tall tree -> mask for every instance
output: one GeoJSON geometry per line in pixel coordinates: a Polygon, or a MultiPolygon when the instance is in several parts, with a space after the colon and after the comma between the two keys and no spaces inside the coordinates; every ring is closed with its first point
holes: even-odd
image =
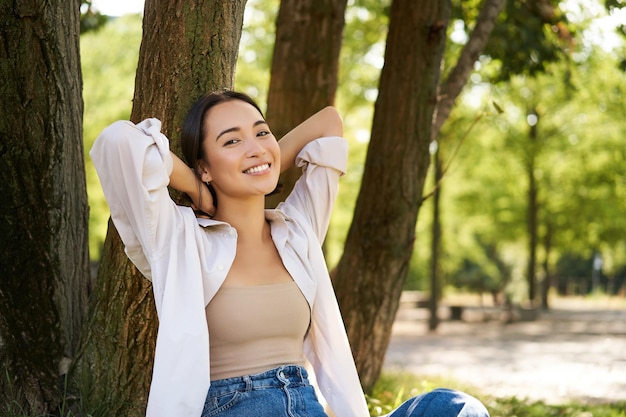
{"type": "MultiPolygon", "coordinates": [[[[171,138],[171,149],[179,154],[178,132],[188,109],[197,98],[209,91],[232,87],[246,0],[229,0],[213,1],[157,0],[146,3],[143,25],[143,35],[136,78],[131,119],[136,122],[148,117],[156,117],[162,121],[162,131],[171,138]]],[[[144,279],[126,257],[118,234],[110,221],[98,277],[98,283],[92,301],[89,326],[85,331],[80,369],[77,375],[83,389],[83,401],[88,411],[104,404],[111,415],[143,416],[151,377],[157,321],[150,283],[144,279]]]]}
{"type": "MultiPolygon", "coordinates": [[[[338,80],[339,57],[344,23],[344,14],[347,0],[282,0],[276,23],[276,37],[272,62],[270,85],[268,94],[267,119],[276,137],[280,138],[296,125],[310,115],[324,107],[334,103],[338,80]]],[[[268,206],[274,206],[288,194],[299,175],[298,168],[294,167],[281,176],[282,191],[268,198],[268,206]]]]}
{"type": "Polygon", "coordinates": [[[475,61],[486,44],[497,17],[504,4],[504,0],[485,0],[470,37],[462,50],[455,67],[451,70],[442,87],[442,95],[439,91],[441,65],[451,7],[450,2],[424,1],[418,9],[410,1],[394,0],[391,7],[389,30],[385,54],[385,64],[382,70],[365,170],[354,216],[346,241],[343,255],[336,269],[335,285],[362,382],[366,389],[371,388],[379,376],[413,249],[415,234],[415,225],[422,200],[423,185],[429,166],[429,145],[436,137],[456,98],[467,81],[475,61]]]}
{"type": "Polygon", "coordinates": [[[362,182],[352,223],[349,230],[343,254],[335,271],[334,283],[361,379],[366,390],[372,387],[378,377],[388,343],[404,280],[406,276],[415,238],[415,225],[420,204],[422,191],[429,164],[428,148],[431,138],[433,114],[437,100],[441,60],[446,40],[446,32],[450,11],[450,1],[424,1],[417,8],[412,0],[393,0],[390,11],[390,20],[385,55],[385,63],[381,74],[370,142],[362,182]]]}
{"type": "Polygon", "coordinates": [[[0,180],[2,197],[0,205],[0,225],[1,245],[0,254],[0,367],[2,374],[0,381],[1,415],[15,407],[22,413],[39,415],[55,411],[61,400],[62,377],[77,350],[83,317],[86,310],[89,285],[88,252],[88,211],[82,145],[82,89],[79,50],[79,0],[52,2],[38,0],[27,2],[1,2],[0,7],[1,20],[0,73],[2,83],[0,99],[0,180]]]}

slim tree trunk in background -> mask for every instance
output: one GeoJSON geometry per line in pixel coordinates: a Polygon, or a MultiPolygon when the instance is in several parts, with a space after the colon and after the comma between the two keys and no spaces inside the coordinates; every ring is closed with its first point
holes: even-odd
{"type": "Polygon", "coordinates": [[[434,186],[433,197],[433,213],[431,241],[430,288],[429,307],[429,315],[428,330],[435,331],[439,324],[438,309],[442,291],[442,286],[440,274],[441,238],[440,202],[442,173],[439,149],[435,149],[433,153],[433,168],[434,172],[433,179],[434,186]]]}
{"type": "Polygon", "coordinates": [[[506,0],[485,0],[479,13],[468,41],[464,46],[455,65],[441,86],[431,134],[432,140],[437,142],[437,150],[435,154],[435,183],[433,223],[432,230],[431,273],[430,317],[428,326],[431,331],[436,330],[439,322],[437,314],[442,285],[439,270],[440,243],[441,225],[439,205],[440,193],[439,187],[442,181],[441,162],[439,153],[443,144],[441,140],[437,141],[442,127],[452,111],[455,102],[468,80],[476,61],[487,43],[495,25],[498,16],[504,7],[506,0]]]}
{"type": "MultiPolygon", "coordinates": [[[[136,122],[152,116],[163,121],[163,132],[169,137],[172,150],[179,153],[179,131],[186,113],[193,102],[206,92],[232,87],[246,0],[196,1],[180,0],[155,0],[146,3],[143,25],[143,35],[136,78],[131,119],[136,122]]],[[[110,415],[139,416],[144,414],[151,377],[157,322],[155,307],[150,283],[140,275],[124,254],[123,245],[113,225],[110,221],[102,261],[98,273],[98,280],[90,311],[90,323],[85,333],[81,366],[77,374],[78,380],[84,390],[83,399],[88,411],[103,405],[110,415]]]]}
{"type": "Polygon", "coordinates": [[[82,88],[79,49],[79,0],[55,1],[36,0],[28,2],[5,2],[1,4],[0,78],[2,82],[0,105],[0,180],[1,187],[0,222],[0,415],[13,415],[12,411],[33,415],[54,412],[62,399],[63,376],[78,347],[83,318],[86,312],[89,287],[88,212],[82,141],[82,88]]]}
{"type": "Polygon", "coordinates": [[[546,223],[546,231],[543,239],[544,251],[543,271],[544,275],[541,288],[541,306],[544,311],[549,310],[549,294],[552,283],[552,276],[550,268],[550,257],[552,253],[552,240],[553,234],[552,232],[553,228],[549,221],[546,223]]]}
{"type": "MultiPolygon", "coordinates": [[[[266,115],[269,124],[276,137],[280,138],[296,125],[315,112],[334,103],[338,80],[339,57],[344,23],[344,14],[347,0],[282,0],[276,23],[276,34],[266,115]]],[[[268,207],[274,207],[288,195],[299,175],[298,168],[293,168],[281,175],[282,192],[271,196],[267,202],[268,207]]]]}
{"type": "MultiPolygon", "coordinates": [[[[536,259],[538,240],[538,214],[539,210],[538,203],[538,185],[535,171],[536,167],[537,143],[537,131],[538,117],[537,121],[530,126],[529,135],[529,154],[527,155],[526,168],[528,180],[527,198],[527,229],[529,238],[528,243],[528,252],[529,250],[527,269],[528,300],[532,306],[535,301],[537,292],[536,259]]],[[[535,111],[532,114],[538,115],[535,111]]]]}
{"type": "Polygon", "coordinates": [[[373,126],[362,182],[352,223],[348,233],[343,254],[334,274],[334,283],[363,387],[368,391],[378,378],[387,346],[414,244],[416,219],[421,202],[422,191],[429,164],[429,147],[434,110],[436,104],[441,60],[446,40],[446,32],[450,11],[450,1],[433,0],[420,2],[420,7],[416,7],[413,0],[393,0],[390,12],[390,22],[385,54],[385,63],[381,74],[378,98],[375,107],[373,126]]]}

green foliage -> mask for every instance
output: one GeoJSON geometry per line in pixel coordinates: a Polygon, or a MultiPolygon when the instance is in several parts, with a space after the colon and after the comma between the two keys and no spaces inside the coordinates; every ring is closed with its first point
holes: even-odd
{"type": "Polygon", "coordinates": [[[612,11],[615,9],[625,8],[626,6],[626,1],[624,0],[605,0],[605,6],[608,11],[612,11]]]}
{"type": "MultiPolygon", "coordinates": [[[[345,23],[340,62],[339,80],[338,103],[346,115],[357,113],[364,115],[359,110],[366,108],[371,111],[378,92],[378,80],[383,64],[386,37],[388,26],[389,0],[349,0],[346,8],[345,23]]],[[[370,126],[366,125],[368,132],[370,126]]]]}
{"type": "Polygon", "coordinates": [[[249,0],[246,5],[235,78],[235,89],[244,92],[254,98],[264,110],[269,87],[270,70],[275,34],[275,22],[280,2],[276,0],[249,0]]]}
{"type": "Polygon", "coordinates": [[[80,8],[81,13],[80,18],[80,33],[82,34],[91,31],[97,30],[106,24],[108,18],[97,11],[94,11],[92,5],[92,0],[82,0],[80,8]]]}
{"type": "Polygon", "coordinates": [[[89,231],[90,255],[93,260],[99,259],[107,228],[107,220],[109,216],[109,210],[105,200],[93,165],[87,154],[97,136],[104,127],[117,120],[129,118],[132,106],[135,73],[137,65],[142,32],[140,15],[127,15],[113,20],[99,30],[81,35],[81,60],[83,80],[84,120],[83,118],[85,159],[88,195],[90,208],[89,231]]]}
{"type": "Polygon", "coordinates": [[[495,75],[494,82],[506,80],[516,74],[526,74],[532,76],[544,71],[547,64],[566,58],[565,53],[571,45],[573,29],[558,8],[558,1],[553,0],[540,2],[532,1],[508,0],[503,11],[483,53],[500,62],[500,70],[495,75]]]}
{"type": "Polygon", "coordinates": [[[481,263],[467,258],[462,258],[460,267],[451,273],[452,280],[451,284],[458,288],[466,289],[475,292],[494,291],[500,289],[500,277],[497,270],[493,268],[487,268],[492,265],[489,261],[481,263]]]}
{"type": "Polygon", "coordinates": [[[549,266],[553,268],[561,253],[570,252],[587,259],[598,249],[605,260],[604,273],[611,275],[626,263],[623,246],[626,223],[621,213],[626,209],[626,166],[624,162],[626,155],[620,136],[626,129],[623,116],[624,77],[616,66],[616,57],[596,49],[575,66],[568,61],[546,65],[544,72],[534,77],[514,76],[508,82],[494,86],[478,82],[469,85],[442,132],[443,163],[448,165],[451,152],[476,117],[497,102],[503,113],[489,115],[478,122],[478,133],[470,133],[442,184],[442,216],[444,223],[444,267],[449,277],[458,277],[471,263],[473,273],[479,272],[483,280],[490,276],[519,280],[525,268],[527,240],[525,227],[527,202],[528,172],[531,162],[539,186],[540,228],[539,263],[546,258],[549,266]],[[537,140],[530,139],[529,114],[537,117],[537,140]],[[551,252],[546,252],[545,242],[549,239],[551,252]]]}
{"type": "MultiPolygon", "coordinates": [[[[587,259],[595,249],[603,254],[606,276],[616,276],[626,262],[626,251],[622,236],[626,233],[626,171],[626,151],[621,142],[622,133],[626,130],[623,109],[626,81],[618,68],[619,56],[579,42],[570,59],[554,64],[544,63],[536,77],[510,76],[509,81],[494,85],[483,82],[501,76],[499,55],[483,56],[470,82],[442,131],[440,151],[444,166],[449,168],[441,185],[443,232],[442,272],[448,283],[463,276],[482,276],[489,287],[518,279],[524,266],[526,253],[526,183],[525,169],[529,156],[536,154],[541,193],[541,237],[553,232],[551,263],[554,267],[561,253],[572,253],[587,259]],[[533,148],[529,147],[527,114],[531,110],[539,111],[540,143],[533,148]],[[458,154],[453,150],[462,143],[458,154]],[[494,107],[494,100],[504,113],[494,107]]],[[[344,116],[345,134],[350,143],[349,168],[340,185],[341,189],[326,244],[327,258],[331,267],[338,261],[352,216],[363,169],[385,43],[390,1],[350,0],[347,8],[336,106],[344,116]]],[[[132,102],[134,76],[141,37],[141,16],[128,16],[112,20],[98,31],[81,36],[85,110],[84,123],[85,151],[89,150],[96,135],[113,120],[129,118],[132,102]]],[[[252,94],[263,106],[267,93],[275,27],[274,20],[280,3],[276,0],[249,0],[247,7],[234,87],[252,94]]],[[[430,198],[424,202],[416,228],[416,246],[407,282],[407,289],[428,290],[431,202],[430,198]]],[[[98,260],[107,225],[108,209],[88,156],[86,162],[90,213],[90,252],[98,260]]],[[[555,52],[564,46],[548,23],[539,23],[537,15],[522,32],[497,36],[500,42],[521,41],[534,24],[537,36],[548,41],[555,52]]],[[[457,2],[453,18],[464,23],[449,30],[469,32],[477,15],[479,0],[457,2]]],[[[459,39],[448,43],[447,67],[451,65],[463,42],[459,39]]],[[[591,16],[574,22],[579,27],[587,24],[591,16]]],[[[432,179],[427,179],[425,193],[432,191],[432,179]]],[[[516,4],[508,7],[526,7],[525,13],[535,13],[527,6],[516,4]]],[[[518,44],[523,54],[530,55],[525,45],[518,44]]]]}
{"type": "Polygon", "coordinates": [[[565,294],[572,290],[576,293],[583,287],[590,287],[591,274],[593,261],[590,257],[585,258],[578,254],[567,252],[560,256],[555,266],[555,274],[557,277],[557,288],[561,294],[565,294]],[[578,288],[571,288],[575,285],[578,288]]]}

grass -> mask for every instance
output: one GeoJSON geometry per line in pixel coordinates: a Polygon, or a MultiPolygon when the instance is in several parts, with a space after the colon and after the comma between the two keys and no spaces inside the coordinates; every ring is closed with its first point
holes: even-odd
{"type": "Polygon", "coordinates": [[[431,379],[427,380],[408,373],[383,373],[376,385],[371,396],[368,396],[368,406],[372,417],[378,417],[390,412],[406,400],[410,398],[439,387],[446,387],[460,390],[472,395],[482,401],[488,409],[492,417],[626,417],[626,401],[612,404],[587,404],[574,402],[561,405],[551,405],[540,401],[532,402],[514,397],[504,398],[496,398],[479,392],[471,386],[464,386],[452,380],[446,379],[435,380],[431,379]]]}

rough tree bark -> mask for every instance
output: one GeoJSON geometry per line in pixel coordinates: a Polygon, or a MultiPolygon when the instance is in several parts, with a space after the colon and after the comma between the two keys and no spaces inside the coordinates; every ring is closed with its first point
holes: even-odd
{"type": "MultiPolygon", "coordinates": [[[[334,103],[338,80],[339,57],[344,23],[344,14],[347,0],[281,0],[276,26],[276,33],[266,114],[268,122],[275,136],[279,138],[304,119],[322,108],[334,103]]],[[[288,195],[299,175],[298,168],[292,168],[281,176],[281,192],[268,198],[267,207],[274,207],[288,195]]]]}
{"type": "Polygon", "coordinates": [[[83,317],[86,312],[89,283],[88,230],[88,210],[82,146],[82,88],[79,49],[79,0],[56,2],[35,0],[27,2],[3,1],[0,5],[0,63],[0,77],[2,84],[0,98],[0,171],[1,196],[0,211],[0,361],[0,413],[12,415],[12,409],[30,415],[39,415],[55,411],[62,398],[63,376],[78,347],[83,317]]]}
{"type": "Polygon", "coordinates": [[[373,126],[362,183],[352,223],[347,237],[343,255],[335,271],[334,283],[363,387],[368,391],[378,378],[389,339],[403,284],[407,273],[415,237],[415,226],[425,179],[429,164],[429,147],[433,117],[437,99],[441,60],[446,40],[446,32],[450,11],[450,2],[437,0],[423,1],[416,8],[413,0],[394,0],[391,6],[389,30],[379,88],[379,94],[375,107],[373,126]]]}
{"type": "MultiPolygon", "coordinates": [[[[143,35],[136,78],[131,119],[136,122],[148,117],[156,117],[162,121],[162,130],[171,140],[170,144],[173,151],[180,153],[179,133],[185,114],[194,101],[207,92],[232,87],[245,6],[245,0],[204,1],[200,0],[156,0],[146,3],[143,25],[143,35]]],[[[155,307],[150,283],[140,275],[124,254],[123,246],[113,224],[110,222],[90,312],[90,322],[85,333],[80,368],[76,375],[84,390],[83,401],[87,410],[105,407],[111,415],[139,416],[144,414],[151,377],[157,322],[155,307]]]]}

